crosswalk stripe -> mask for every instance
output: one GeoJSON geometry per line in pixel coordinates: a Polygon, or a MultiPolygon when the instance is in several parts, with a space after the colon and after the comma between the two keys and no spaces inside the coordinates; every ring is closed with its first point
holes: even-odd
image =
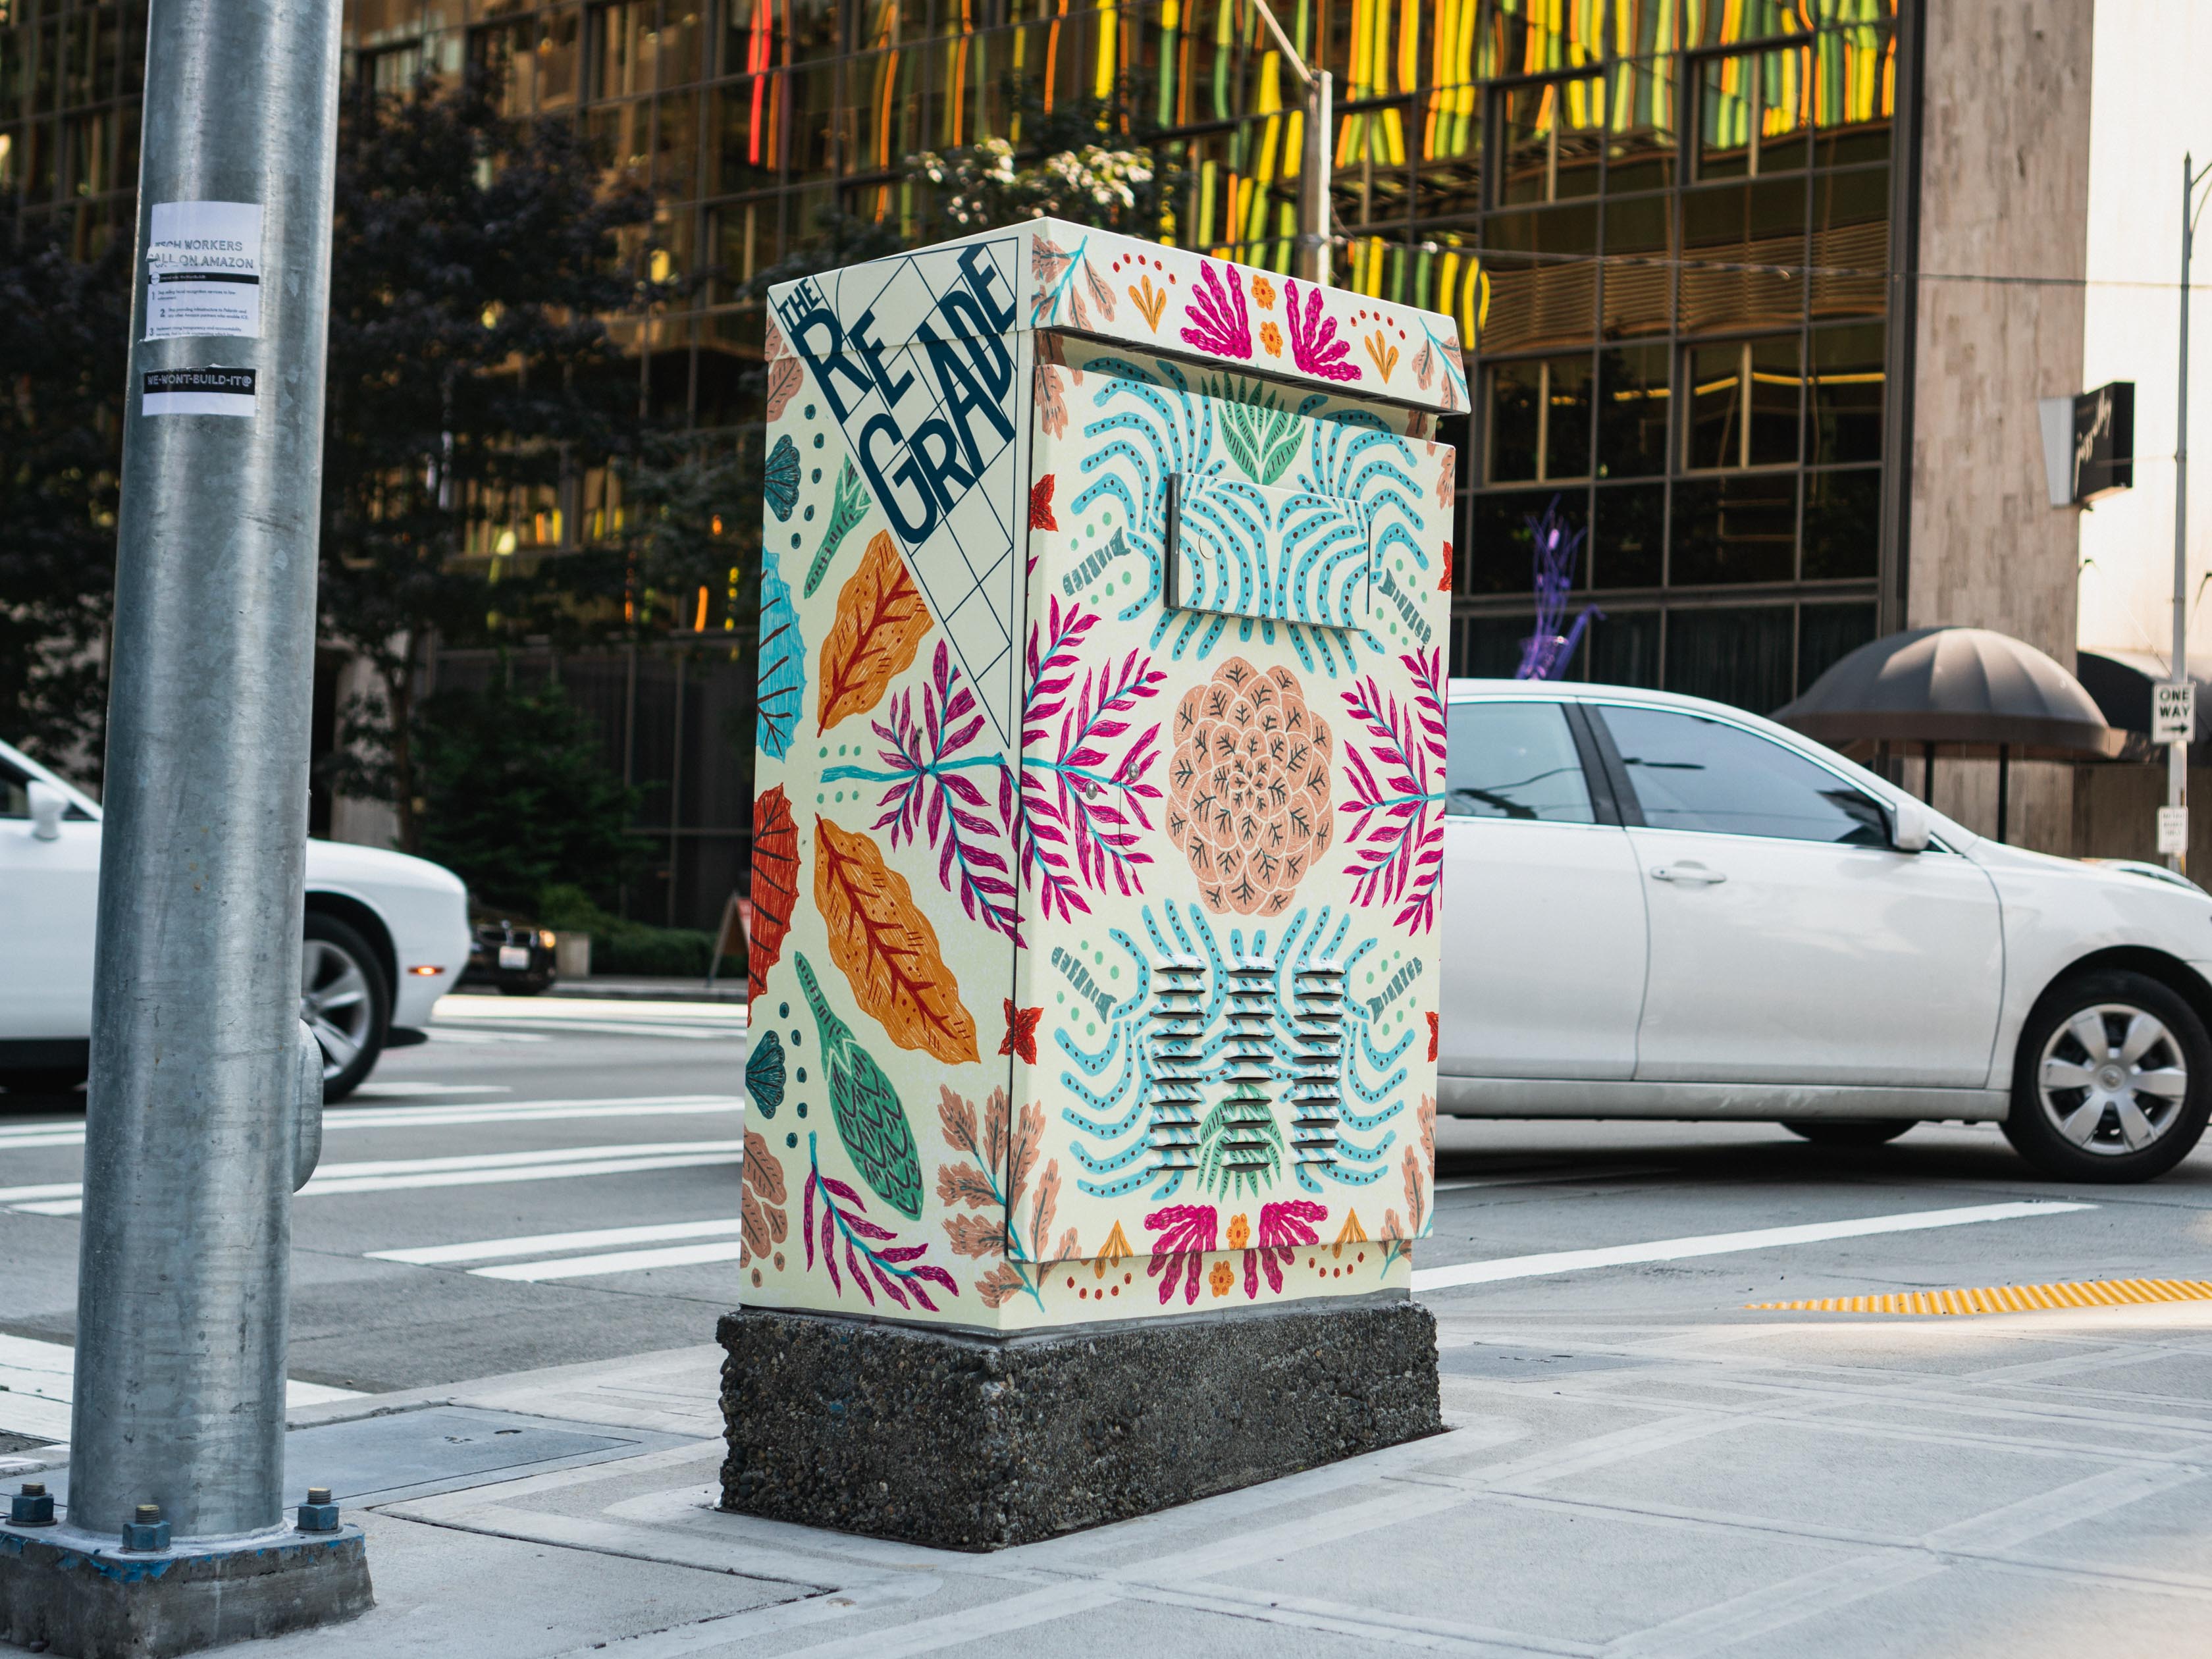
{"type": "Polygon", "coordinates": [[[705,1024],[741,1026],[749,1023],[749,1006],[740,1002],[684,1002],[647,1000],[568,999],[523,1001],[499,997],[450,994],[440,999],[434,1009],[434,1019],[490,1020],[550,1024],[565,1024],[614,1019],[634,1023],[705,1024]]]}
{"type": "Polygon", "coordinates": [[[740,1240],[720,1243],[678,1246],[481,1267],[470,1270],[473,1275],[510,1281],[535,1282],[623,1273],[656,1267],[700,1264],[737,1259],[745,1248],[740,1240]]]}
{"type": "Polygon", "coordinates": [[[1412,1287],[1418,1291],[1650,1262],[1684,1259],[1841,1239],[2058,1214],[2097,1207],[2086,1203],[2028,1200],[1670,1239],[1596,1249],[1508,1257],[1415,1270],[1412,1287]]]}
{"type": "MultiPolygon", "coordinates": [[[[655,1142],[413,1159],[383,1160],[324,1164],[301,1193],[306,1196],[565,1178],[740,1163],[743,1140],[686,1142],[655,1142]]],[[[60,1217],[82,1212],[82,1183],[61,1183],[0,1189],[0,1203],[32,1213],[60,1217]]]]}
{"type": "MultiPolygon", "coordinates": [[[[743,1109],[744,1097],[727,1094],[590,1099],[567,1099],[360,1109],[340,1106],[326,1109],[324,1119],[325,1133],[361,1129],[400,1128],[514,1121],[705,1115],[743,1109]]],[[[86,1129],[79,1123],[25,1126],[0,1129],[0,1150],[82,1145],[86,1129]]]]}
{"type": "MultiPolygon", "coordinates": [[[[0,1431],[57,1441],[66,1440],[69,1433],[75,1362],[74,1348],[67,1345],[0,1334],[0,1431]]],[[[291,1380],[287,1385],[287,1404],[295,1407],[359,1397],[361,1392],[291,1380]]]]}
{"type": "Polygon", "coordinates": [[[459,1243],[368,1252],[368,1258],[416,1265],[444,1265],[577,1250],[593,1250],[613,1245],[641,1244],[736,1234],[743,1224],[738,1217],[522,1237],[459,1243]]]}

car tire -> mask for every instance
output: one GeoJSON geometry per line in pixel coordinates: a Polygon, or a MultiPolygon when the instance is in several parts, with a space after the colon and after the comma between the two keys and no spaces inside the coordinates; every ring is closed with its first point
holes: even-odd
{"type": "Polygon", "coordinates": [[[1810,1143],[1833,1147],[1870,1147],[1893,1141],[1917,1125],[1914,1120],[1784,1120],[1782,1127],[1810,1143]]]}
{"type": "Polygon", "coordinates": [[[358,931],[328,914],[309,912],[304,927],[301,1016],[314,1032],[325,1054],[324,1100],[328,1103],[344,1099],[369,1076],[382,1052],[390,1018],[390,993],[374,951],[358,931]]]}
{"type": "Polygon", "coordinates": [[[14,1095],[68,1095],[88,1080],[88,1070],[82,1066],[35,1067],[0,1073],[0,1086],[14,1095]]]}
{"type": "Polygon", "coordinates": [[[2029,1014],[2016,1054],[2012,1098],[2002,1131],[2021,1155],[2046,1176],[2074,1182],[2135,1183],[2164,1175],[2195,1148],[2212,1113],[2212,1040],[2195,1011],[2177,993],[2152,977],[2130,970],[2106,969],[2071,976],[2047,990],[2029,1014]]]}

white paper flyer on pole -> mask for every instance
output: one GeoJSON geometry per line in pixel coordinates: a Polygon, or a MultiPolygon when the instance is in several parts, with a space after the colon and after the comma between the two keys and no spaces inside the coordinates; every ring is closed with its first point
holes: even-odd
{"type": "Polygon", "coordinates": [[[148,283],[145,339],[184,337],[261,337],[262,206],[257,203],[182,202],[153,204],[147,253],[148,283]]]}

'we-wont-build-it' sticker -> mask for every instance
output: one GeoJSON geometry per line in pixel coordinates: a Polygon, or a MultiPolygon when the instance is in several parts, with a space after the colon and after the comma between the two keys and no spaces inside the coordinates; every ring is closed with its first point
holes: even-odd
{"type": "Polygon", "coordinates": [[[173,415],[208,415],[252,417],[257,413],[256,372],[252,368],[200,368],[145,372],[143,377],[142,415],[147,416],[173,415]]]}

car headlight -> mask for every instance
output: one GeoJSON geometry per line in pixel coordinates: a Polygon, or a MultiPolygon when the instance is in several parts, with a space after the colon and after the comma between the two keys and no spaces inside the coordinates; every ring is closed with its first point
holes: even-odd
{"type": "Polygon", "coordinates": [[[538,934],[538,940],[542,946],[549,950],[556,947],[556,941],[555,933],[551,931],[541,929],[538,934]]]}

